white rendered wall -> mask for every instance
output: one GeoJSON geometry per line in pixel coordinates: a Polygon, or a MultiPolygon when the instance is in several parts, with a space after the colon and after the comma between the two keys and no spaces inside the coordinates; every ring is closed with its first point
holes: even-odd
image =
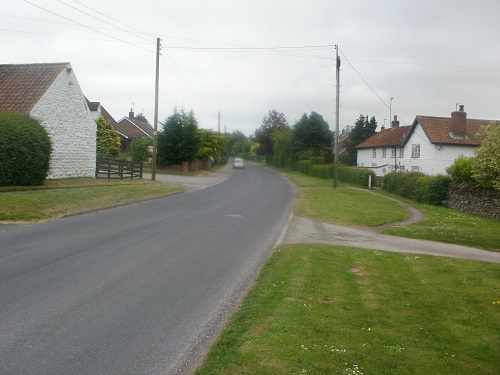
{"type": "Polygon", "coordinates": [[[89,110],[73,70],[64,69],[55,80],[51,86],[32,110],[29,115],[39,120],[49,133],[52,143],[52,153],[48,178],[91,177],[95,177],[96,149],[96,136],[97,126],[89,110]]]}

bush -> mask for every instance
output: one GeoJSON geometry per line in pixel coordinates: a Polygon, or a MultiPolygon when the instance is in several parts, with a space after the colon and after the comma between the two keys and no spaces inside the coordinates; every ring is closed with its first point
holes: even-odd
{"type": "Polygon", "coordinates": [[[148,146],[153,146],[153,140],[149,138],[138,138],[133,140],[130,146],[131,155],[132,161],[137,162],[146,162],[148,158],[148,146]]]}
{"type": "Polygon", "coordinates": [[[25,114],[9,112],[0,112],[0,186],[25,186],[42,185],[50,168],[51,141],[49,136],[44,127],[36,120],[25,114]]]}
{"type": "Polygon", "coordinates": [[[384,177],[383,189],[387,191],[416,201],[420,203],[435,205],[441,205],[447,198],[448,188],[451,178],[444,176],[427,176],[420,173],[390,173],[384,177]]]}
{"type": "Polygon", "coordinates": [[[333,165],[324,165],[326,164],[319,165],[313,164],[312,166],[311,164],[309,171],[309,175],[315,177],[327,179],[332,179],[333,177],[333,165]]]}
{"type": "Polygon", "coordinates": [[[311,166],[311,161],[309,160],[301,160],[297,162],[297,171],[304,174],[309,175],[309,171],[311,166]]]}
{"type": "Polygon", "coordinates": [[[465,157],[464,155],[460,155],[453,163],[450,168],[450,175],[452,180],[457,183],[465,183],[471,185],[476,185],[477,183],[473,176],[472,171],[473,161],[474,157],[465,157]]]}

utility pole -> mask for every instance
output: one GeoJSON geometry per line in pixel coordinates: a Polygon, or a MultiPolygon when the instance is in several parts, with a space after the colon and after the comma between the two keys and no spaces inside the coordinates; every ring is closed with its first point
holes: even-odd
{"type": "Polygon", "coordinates": [[[160,45],[160,38],[157,38],[156,64],[156,68],[155,91],[155,100],[154,121],[153,144],[152,167],[152,180],[156,180],[156,162],[157,140],[158,116],[158,107],[159,85],[159,67],[160,45]]]}
{"type": "Polygon", "coordinates": [[[390,113],[389,120],[391,124],[391,128],[392,126],[392,105],[393,97],[391,97],[390,100],[390,113]]]}
{"type": "MultiPolygon", "coordinates": [[[[220,123],[221,115],[219,110],[218,112],[218,130],[219,136],[221,135],[220,130],[220,123]]],[[[219,146],[218,160],[218,164],[220,167],[221,163],[221,151],[219,146]]]]}
{"type": "Polygon", "coordinates": [[[340,77],[340,60],[338,52],[338,45],[335,45],[336,53],[336,114],[335,121],[336,119],[335,129],[334,158],[334,188],[338,188],[338,156],[339,152],[338,148],[339,128],[339,99],[340,89],[339,85],[340,77]]]}

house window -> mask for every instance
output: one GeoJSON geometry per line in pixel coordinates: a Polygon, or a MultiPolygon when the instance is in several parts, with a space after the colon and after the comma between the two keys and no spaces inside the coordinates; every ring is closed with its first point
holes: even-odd
{"type": "Polygon", "coordinates": [[[399,151],[399,158],[404,158],[404,148],[400,148],[399,151]]]}
{"type": "Polygon", "coordinates": [[[375,168],[377,167],[377,163],[372,163],[372,167],[375,168]]]}
{"type": "Polygon", "coordinates": [[[382,158],[386,158],[386,149],[384,146],[382,149],[382,158]]]}
{"type": "Polygon", "coordinates": [[[376,148],[373,148],[372,151],[372,157],[375,158],[376,158],[376,148]]]}
{"type": "Polygon", "coordinates": [[[391,158],[395,158],[396,156],[396,149],[394,146],[391,150],[391,158]]]}
{"type": "Polygon", "coordinates": [[[420,167],[418,166],[412,166],[411,169],[412,172],[418,172],[420,171],[420,167]]]}
{"type": "Polygon", "coordinates": [[[414,158],[419,158],[420,156],[420,144],[413,144],[412,147],[412,153],[411,157],[414,158]]]}

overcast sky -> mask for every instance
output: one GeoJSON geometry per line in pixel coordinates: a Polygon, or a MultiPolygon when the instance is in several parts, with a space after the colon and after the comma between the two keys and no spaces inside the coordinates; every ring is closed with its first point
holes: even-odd
{"type": "Polygon", "coordinates": [[[194,111],[202,128],[218,130],[217,112],[221,111],[221,131],[240,131],[249,136],[261,125],[263,117],[272,109],[284,113],[291,126],[306,112],[317,111],[335,128],[335,45],[339,46],[341,61],[340,128],[353,124],[360,114],[375,116],[380,126],[390,121],[391,96],[393,113],[398,115],[402,125],[411,124],[416,115],[449,116],[458,103],[464,104],[468,118],[500,120],[500,0],[389,0],[210,0],[145,0],[139,1],[77,0],[3,0],[0,12],[0,64],[21,63],[71,62],[85,96],[92,101],[99,101],[117,121],[127,115],[132,106],[137,114],[142,112],[153,124],[156,38],[161,38],[159,120],[164,121],[176,107],[194,111]]]}

